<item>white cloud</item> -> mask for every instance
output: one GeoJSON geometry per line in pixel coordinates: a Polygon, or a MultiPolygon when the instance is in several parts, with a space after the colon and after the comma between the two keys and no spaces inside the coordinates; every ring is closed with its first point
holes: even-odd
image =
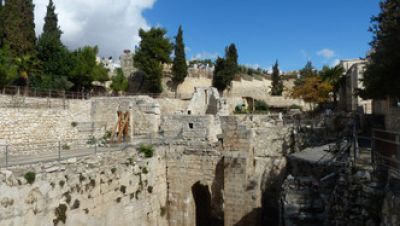
{"type": "Polygon", "coordinates": [[[326,48],[324,48],[317,52],[317,55],[320,56],[325,57],[323,58],[329,59],[333,58],[335,56],[335,52],[333,50],[326,48]]]}
{"type": "MultiPolygon", "coordinates": [[[[139,42],[138,30],[141,28],[150,28],[142,14],[144,10],[152,8],[156,0],[62,0],[54,0],[59,20],[59,24],[63,33],[62,39],[67,46],[71,48],[81,47],[85,45],[98,45],[100,49],[100,54],[104,56],[119,56],[124,49],[133,49],[139,42]]],[[[44,21],[48,0],[34,0],[35,8],[35,17],[36,29],[37,35],[41,33],[44,21]]]]}
{"type": "Polygon", "coordinates": [[[204,51],[205,52],[198,53],[192,56],[192,60],[201,59],[212,59],[212,60],[216,59],[219,55],[218,53],[212,53],[204,51]]]}

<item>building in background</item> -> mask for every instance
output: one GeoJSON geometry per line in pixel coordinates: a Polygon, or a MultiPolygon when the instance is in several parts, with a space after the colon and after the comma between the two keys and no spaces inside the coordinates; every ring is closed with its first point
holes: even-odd
{"type": "Polygon", "coordinates": [[[364,74],[366,68],[367,60],[363,59],[353,59],[349,60],[341,60],[340,65],[345,69],[345,79],[339,91],[339,108],[351,112],[357,112],[367,114],[372,114],[372,100],[365,100],[360,97],[356,95],[357,90],[364,88],[363,82],[362,81],[364,74]]]}

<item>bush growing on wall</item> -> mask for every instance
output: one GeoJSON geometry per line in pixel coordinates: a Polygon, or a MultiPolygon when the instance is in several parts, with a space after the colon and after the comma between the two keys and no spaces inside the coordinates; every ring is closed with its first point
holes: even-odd
{"type": "Polygon", "coordinates": [[[145,154],[143,155],[147,158],[149,158],[153,157],[154,153],[154,147],[152,145],[148,145],[142,144],[139,149],[139,152],[145,154]]]}
{"type": "Polygon", "coordinates": [[[260,100],[256,100],[258,101],[255,101],[255,110],[258,111],[267,111],[269,110],[269,106],[268,105],[265,101],[260,100]]]}
{"type": "Polygon", "coordinates": [[[36,173],[34,172],[27,172],[24,176],[24,177],[27,181],[29,184],[33,184],[35,180],[36,176],[36,173]]]}

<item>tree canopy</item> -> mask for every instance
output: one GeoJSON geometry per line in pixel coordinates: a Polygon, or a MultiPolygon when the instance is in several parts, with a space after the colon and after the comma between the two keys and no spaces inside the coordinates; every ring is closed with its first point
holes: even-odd
{"type": "Polygon", "coordinates": [[[323,103],[329,100],[329,95],[333,88],[331,84],[322,80],[323,79],[319,76],[308,76],[304,79],[304,83],[300,85],[296,86],[291,90],[290,95],[292,98],[296,98],[302,99],[306,102],[312,104],[318,104],[323,103]]]}
{"type": "Polygon", "coordinates": [[[336,104],[337,100],[337,94],[341,86],[344,85],[345,79],[345,74],[344,76],[345,71],[343,67],[340,65],[338,65],[334,67],[324,66],[320,72],[320,75],[322,79],[330,84],[331,84],[334,97],[334,101],[336,104]]]}
{"type": "Polygon", "coordinates": [[[173,61],[172,73],[173,75],[172,79],[175,83],[179,83],[183,82],[188,73],[188,67],[186,61],[185,50],[185,46],[183,40],[183,31],[181,26],[180,26],[176,37],[175,46],[175,57],[173,61]]]}
{"type": "Polygon", "coordinates": [[[30,55],[33,56],[35,51],[35,44],[36,40],[34,18],[34,6],[31,0],[6,0],[2,10],[3,24],[3,40],[4,44],[10,48],[10,52],[12,56],[30,55]]]}
{"type": "Polygon", "coordinates": [[[366,98],[383,99],[387,97],[400,97],[400,42],[400,1],[396,0],[385,0],[380,3],[381,11],[379,15],[372,18],[372,25],[370,30],[374,35],[373,40],[371,43],[372,51],[369,57],[369,63],[367,66],[363,81],[364,83],[365,89],[361,91],[361,96],[366,98]]]}
{"type": "Polygon", "coordinates": [[[161,93],[163,89],[162,88],[162,79],[163,63],[170,63],[171,61],[170,57],[173,47],[173,46],[168,38],[166,38],[166,30],[161,28],[152,28],[148,31],[141,29],[139,31],[139,35],[141,39],[140,45],[135,54],[134,58],[135,66],[139,69],[145,73],[144,85],[144,89],[148,92],[155,93],[161,93]]]}
{"type": "Polygon", "coordinates": [[[219,58],[216,60],[216,64],[214,72],[213,81],[213,86],[216,87],[219,91],[223,91],[228,87],[230,86],[232,81],[234,77],[238,72],[239,68],[238,61],[238,53],[235,44],[230,44],[225,50],[225,58],[219,58]]]}

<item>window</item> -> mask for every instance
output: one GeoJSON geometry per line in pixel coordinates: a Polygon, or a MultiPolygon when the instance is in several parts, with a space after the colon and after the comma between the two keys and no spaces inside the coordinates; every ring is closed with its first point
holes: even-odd
{"type": "Polygon", "coordinates": [[[194,128],[194,124],[193,123],[189,123],[189,128],[192,129],[194,128]]]}
{"type": "Polygon", "coordinates": [[[191,110],[188,110],[188,115],[191,115],[191,110]]]}

